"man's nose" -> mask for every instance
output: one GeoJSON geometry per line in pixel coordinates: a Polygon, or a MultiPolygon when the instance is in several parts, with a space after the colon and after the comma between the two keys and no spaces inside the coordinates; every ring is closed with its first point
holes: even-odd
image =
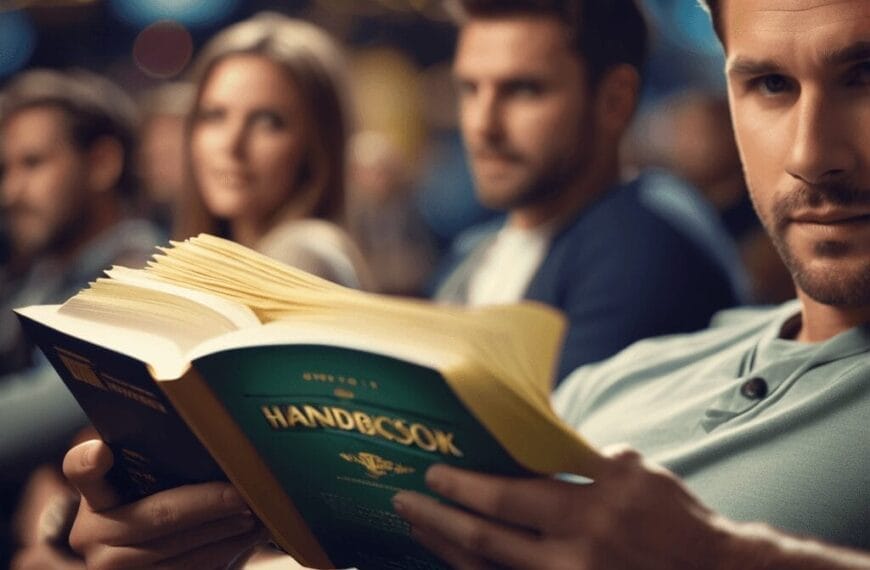
{"type": "Polygon", "coordinates": [[[468,104],[470,108],[466,110],[471,116],[469,117],[471,130],[474,137],[481,141],[497,141],[504,137],[504,126],[502,114],[502,103],[495,89],[480,89],[472,101],[468,104]]]}
{"type": "Polygon", "coordinates": [[[817,184],[848,175],[855,167],[859,150],[858,134],[854,130],[861,127],[848,120],[849,113],[829,97],[818,91],[807,89],[801,94],[797,103],[792,110],[792,128],[793,136],[787,158],[786,169],[791,176],[809,184],[817,184]]]}
{"type": "Polygon", "coordinates": [[[11,206],[17,202],[24,194],[25,181],[23,177],[17,174],[10,169],[0,172],[0,205],[7,207],[11,206]]]}

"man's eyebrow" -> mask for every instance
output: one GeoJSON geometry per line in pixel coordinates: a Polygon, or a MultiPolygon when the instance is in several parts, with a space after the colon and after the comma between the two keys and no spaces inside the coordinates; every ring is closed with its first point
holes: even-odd
{"type": "Polygon", "coordinates": [[[859,41],[843,48],[826,51],[823,55],[823,60],[827,63],[838,65],[851,63],[863,60],[870,59],[870,41],[859,41]]]}
{"type": "MultiPolygon", "coordinates": [[[[782,72],[782,66],[772,59],[758,60],[741,56],[738,56],[728,64],[727,71],[728,75],[737,75],[752,76],[778,73],[782,72]]],[[[844,47],[825,51],[822,55],[823,63],[830,65],[841,65],[855,62],[870,59],[870,41],[863,40],[844,47]]]]}
{"type": "Polygon", "coordinates": [[[727,75],[734,75],[751,76],[772,74],[781,72],[782,67],[773,60],[757,60],[742,56],[737,56],[734,60],[728,63],[727,68],[727,75]]]}

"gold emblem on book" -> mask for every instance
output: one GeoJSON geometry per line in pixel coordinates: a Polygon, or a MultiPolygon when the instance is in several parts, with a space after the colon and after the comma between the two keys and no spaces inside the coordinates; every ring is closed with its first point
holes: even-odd
{"type": "Polygon", "coordinates": [[[67,369],[72,378],[88,384],[97,388],[105,390],[106,388],[97,375],[92,366],[91,361],[80,355],[68,350],[55,346],[56,354],[67,369]]]}
{"type": "Polygon", "coordinates": [[[374,478],[378,478],[389,474],[402,475],[412,473],[416,470],[411,467],[395,463],[385,459],[376,454],[364,452],[360,452],[355,454],[347,453],[340,453],[339,455],[343,460],[361,465],[365,469],[368,476],[374,478]]]}

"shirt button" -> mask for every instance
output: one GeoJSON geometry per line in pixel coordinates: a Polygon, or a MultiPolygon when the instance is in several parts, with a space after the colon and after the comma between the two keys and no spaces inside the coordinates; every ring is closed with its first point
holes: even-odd
{"type": "Polygon", "coordinates": [[[756,400],[763,399],[768,393],[768,386],[765,380],[759,377],[753,377],[745,382],[740,389],[740,394],[749,399],[756,400]]]}

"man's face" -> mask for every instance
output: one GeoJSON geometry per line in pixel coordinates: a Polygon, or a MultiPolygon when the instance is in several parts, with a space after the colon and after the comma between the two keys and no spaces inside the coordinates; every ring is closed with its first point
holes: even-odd
{"type": "Polygon", "coordinates": [[[49,107],[33,107],[18,112],[9,117],[0,133],[0,203],[7,222],[13,249],[17,254],[27,257],[49,252],[61,246],[76,233],[77,229],[86,222],[87,176],[87,164],[85,156],[75,147],[70,139],[62,111],[49,107]]]}
{"type": "Polygon", "coordinates": [[[506,210],[533,205],[565,191],[589,162],[594,132],[590,96],[581,59],[572,51],[563,25],[553,18],[524,16],[472,20],[461,29],[454,65],[459,94],[461,125],[479,197],[489,207],[506,210]]]}
{"type": "Polygon", "coordinates": [[[727,70],[735,131],[750,191],[758,213],[789,268],[800,291],[821,304],[845,307],[870,306],[870,3],[864,0],[726,0],[723,5],[724,38],[727,52],[727,70]]]}

